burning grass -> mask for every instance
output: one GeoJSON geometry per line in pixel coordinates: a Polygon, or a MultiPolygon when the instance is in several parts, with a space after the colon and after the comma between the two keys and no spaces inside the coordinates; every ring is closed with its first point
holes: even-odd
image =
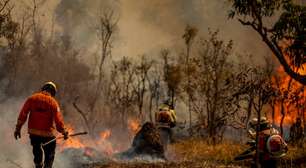
{"type": "Polygon", "coordinates": [[[128,128],[131,134],[134,135],[140,130],[141,126],[139,121],[135,119],[128,119],[128,128]]]}

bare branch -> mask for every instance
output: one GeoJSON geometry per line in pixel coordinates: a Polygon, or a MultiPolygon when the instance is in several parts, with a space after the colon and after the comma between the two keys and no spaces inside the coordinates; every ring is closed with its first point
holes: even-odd
{"type": "Polygon", "coordinates": [[[73,102],[73,107],[76,109],[79,114],[80,112],[80,114],[83,119],[85,123],[87,128],[88,128],[89,132],[90,130],[91,132],[90,127],[89,125],[90,125],[86,114],[77,104],[78,99],[79,101],[79,96],[76,96],[73,102]]]}
{"type": "Polygon", "coordinates": [[[11,0],[6,0],[0,9],[0,12],[2,12],[6,7],[10,1],[11,0]]]}

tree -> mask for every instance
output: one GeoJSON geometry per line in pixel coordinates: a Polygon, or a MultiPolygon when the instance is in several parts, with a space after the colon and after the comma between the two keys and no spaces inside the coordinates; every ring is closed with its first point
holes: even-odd
{"type": "Polygon", "coordinates": [[[280,73],[272,75],[272,82],[274,90],[275,90],[276,96],[274,99],[273,109],[274,108],[276,113],[281,114],[281,120],[279,121],[281,134],[283,135],[284,131],[283,127],[285,120],[286,116],[291,114],[294,113],[298,116],[302,116],[304,112],[303,105],[305,100],[304,99],[304,89],[303,91],[304,86],[299,83],[295,81],[289,76],[282,71],[277,71],[280,73]]]}
{"type": "Polygon", "coordinates": [[[258,33],[264,42],[274,54],[284,68],[285,72],[294,79],[305,85],[306,83],[306,75],[295,71],[295,67],[300,67],[304,65],[306,61],[306,6],[298,5],[292,0],[229,0],[233,6],[228,17],[232,18],[236,17],[241,24],[250,27],[258,33]],[[269,18],[278,16],[280,11],[280,16],[273,25],[274,26],[269,27],[270,23],[265,20],[269,18]]]}
{"type": "Polygon", "coordinates": [[[4,37],[8,42],[9,43],[16,38],[16,34],[18,30],[19,26],[19,24],[14,21],[13,20],[11,16],[11,12],[13,8],[9,4],[10,0],[1,0],[0,3],[0,37],[4,37]]]}
{"type": "Polygon", "coordinates": [[[114,17],[114,13],[111,11],[106,11],[98,17],[98,22],[96,30],[98,38],[100,43],[99,48],[101,50],[101,54],[97,61],[97,64],[95,68],[97,68],[97,74],[93,84],[88,89],[88,94],[86,98],[85,106],[86,106],[86,110],[85,110],[78,106],[77,102],[81,96],[79,95],[75,96],[73,103],[74,108],[80,113],[90,133],[93,133],[95,126],[98,122],[97,117],[96,117],[101,109],[96,109],[98,108],[97,103],[101,97],[101,93],[103,90],[103,78],[105,74],[104,70],[103,70],[106,59],[111,56],[111,51],[112,37],[116,28],[118,20],[114,17]],[[93,92],[92,87],[95,88],[93,92]]]}
{"type": "Polygon", "coordinates": [[[192,74],[190,85],[192,89],[191,100],[191,109],[198,115],[198,123],[196,126],[197,129],[201,128],[201,129],[205,128],[212,143],[215,144],[221,140],[223,136],[223,133],[231,117],[237,112],[238,108],[237,101],[232,98],[235,85],[235,80],[233,80],[233,75],[236,70],[234,64],[229,59],[232,53],[233,41],[225,42],[218,38],[218,31],[210,33],[210,38],[204,40],[200,40],[198,54],[195,58],[190,61],[190,69],[193,75],[192,74]]]}
{"type": "Polygon", "coordinates": [[[161,57],[163,61],[163,74],[164,80],[167,86],[167,90],[166,91],[169,103],[174,107],[175,105],[175,99],[177,95],[179,92],[179,87],[181,83],[182,79],[181,70],[182,69],[180,64],[173,61],[171,61],[175,59],[174,58],[170,56],[170,51],[167,49],[163,49],[161,52],[161,57]]]}
{"type": "Polygon", "coordinates": [[[142,54],[140,64],[135,66],[134,68],[135,68],[136,81],[134,85],[134,91],[136,95],[137,104],[138,108],[139,117],[142,121],[144,118],[143,110],[145,94],[147,92],[148,78],[148,74],[152,66],[153,62],[152,60],[146,60],[145,56],[143,55],[142,54]]]}
{"type": "Polygon", "coordinates": [[[186,59],[185,63],[186,67],[185,66],[185,71],[187,78],[186,88],[186,92],[188,96],[187,104],[189,112],[189,126],[191,129],[192,125],[192,116],[191,105],[191,101],[190,97],[192,93],[189,91],[191,90],[190,85],[190,67],[189,63],[190,59],[190,53],[191,47],[193,43],[193,42],[198,30],[194,27],[192,27],[189,25],[187,25],[185,29],[185,32],[183,36],[182,36],[185,41],[186,49],[186,59]]]}
{"type": "Polygon", "coordinates": [[[102,81],[104,74],[103,70],[103,66],[107,57],[111,56],[111,40],[114,32],[117,25],[118,20],[114,17],[114,13],[111,11],[106,11],[99,16],[99,23],[97,29],[97,35],[100,42],[101,55],[98,61],[98,77],[96,86],[96,90],[92,99],[92,101],[90,104],[90,111],[93,111],[99,98],[100,98],[102,87],[102,81]]]}
{"type": "Polygon", "coordinates": [[[19,53],[17,53],[23,49],[24,49],[24,43],[22,43],[24,39],[24,38],[23,34],[18,33],[23,31],[23,24],[21,24],[13,20],[11,16],[11,11],[12,13],[13,8],[10,4],[10,0],[1,0],[0,3],[0,27],[1,49],[1,58],[3,63],[2,64],[0,75],[0,80],[2,80],[7,77],[8,81],[4,91],[7,94],[14,94],[13,87],[12,87],[15,83],[16,78],[17,74],[18,60],[19,53]]]}
{"type": "Polygon", "coordinates": [[[157,109],[159,105],[159,103],[161,92],[161,86],[162,76],[159,70],[159,68],[157,64],[153,64],[152,70],[153,69],[149,75],[150,77],[148,79],[150,95],[149,108],[150,113],[149,117],[151,122],[153,122],[153,116],[152,111],[153,107],[153,103],[155,103],[155,109],[157,109]]]}
{"type": "Polygon", "coordinates": [[[254,112],[258,122],[257,121],[256,134],[256,162],[257,168],[259,165],[259,138],[260,124],[260,120],[263,115],[263,108],[269,103],[271,98],[275,95],[273,87],[271,81],[271,75],[273,71],[274,70],[269,67],[271,66],[266,66],[262,68],[257,67],[253,68],[252,68],[244,74],[241,75],[239,74],[240,87],[237,92],[233,96],[239,99],[242,97],[246,96],[250,98],[249,101],[248,109],[251,114],[254,112]]]}
{"type": "Polygon", "coordinates": [[[255,95],[256,97],[255,101],[253,102],[253,106],[256,113],[257,118],[256,137],[256,164],[258,168],[259,166],[259,159],[260,155],[259,150],[259,138],[260,126],[260,122],[262,114],[262,110],[265,105],[269,102],[269,100],[273,94],[273,90],[270,81],[269,83],[269,79],[265,78],[270,76],[265,74],[261,72],[259,72],[259,73],[255,71],[256,74],[254,79],[256,80],[251,80],[249,87],[250,89],[249,91],[255,95]]]}
{"type": "MultiPolygon", "coordinates": [[[[137,96],[136,96],[134,88],[135,74],[136,73],[134,69],[133,68],[133,64],[131,60],[126,57],[123,57],[122,59],[114,63],[114,67],[112,68],[111,75],[111,82],[110,87],[111,93],[109,96],[108,100],[115,114],[120,114],[120,118],[121,122],[123,128],[126,128],[127,120],[127,116],[132,116],[134,109],[134,104],[136,101],[137,96]]],[[[117,119],[119,118],[114,118],[117,119]]]]}

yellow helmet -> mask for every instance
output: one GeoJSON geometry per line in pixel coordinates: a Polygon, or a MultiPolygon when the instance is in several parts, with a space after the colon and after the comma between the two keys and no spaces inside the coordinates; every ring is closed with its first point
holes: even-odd
{"type": "Polygon", "coordinates": [[[161,106],[160,104],[159,111],[168,111],[169,110],[169,106],[165,104],[162,104],[161,106]]]}
{"type": "Polygon", "coordinates": [[[56,84],[50,81],[48,82],[46,82],[41,89],[42,91],[46,91],[49,92],[52,96],[56,96],[55,95],[57,91],[57,87],[56,84]]]}

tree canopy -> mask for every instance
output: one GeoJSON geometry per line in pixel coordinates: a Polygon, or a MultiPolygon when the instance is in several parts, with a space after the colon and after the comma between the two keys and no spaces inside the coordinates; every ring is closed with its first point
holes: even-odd
{"type": "Polygon", "coordinates": [[[306,54],[306,6],[301,5],[296,3],[292,0],[230,0],[232,8],[229,14],[229,18],[237,18],[242,25],[249,26],[259,34],[264,42],[277,58],[284,69],[292,78],[303,84],[306,84],[306,74],[301,74],[296,70],[305,64],[306,54]],[[278,18],[272,25],[267,19],[272,17],[276,17],[278,18]]]}

